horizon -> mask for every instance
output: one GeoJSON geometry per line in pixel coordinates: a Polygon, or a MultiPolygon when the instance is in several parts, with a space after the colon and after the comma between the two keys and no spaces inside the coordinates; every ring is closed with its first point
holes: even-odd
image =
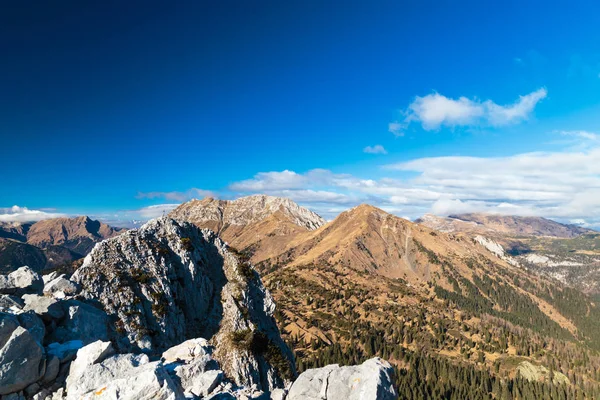
{"type": "MultiPolygon", "coordinates": [[[[156,210],[151,211],[152,215],[148,215],[139,219],[126,220],[122,219],[116,220],[112,220],[92,215],[76,214],[41,213],[37,210],[30,210],[21,208],[12,214],[19,217],[14,219],[6,218],[0,214],[0,224],[18,225],[27,224],[32,224],[36,222],[62,218],[72,219],[84,217],[99,221],[106,224],[117,228],[132,229],[138,228],[147,222],[154,219],[167,216],[172,211],[182,205],[195,201],[202,201],[208,199],[234,201],[245,197],[262,196],[271,197],[290,200],[296,204],[292,199],[284,197],[279,197],[258,193],[231,199],[221,199],[210,195],[203,198],[193,198],[181,203],[171,204],[166,207],[163,205],[158,205],[156,210]]],[[[576,226],[581,227],[581,225],[565,223],[549,218],[536,216],[503,214],[492,211],[490,212],[458,213],[446,215],[439,215],[428,213],[422,215],[415,218],[395,215],[399,218],[407,220],[413,223],[420,223],[418,220],[427,216],[439,217],[449,219],[456,219],[461,216],[470,215],[503,216],[521,218],[540,218],[555,222],[560,223],[566,226],[576,226]]],[[[343,210],[339,213],[329,218],[323,216],[317,212],[309,209],[323,219],[327,223],[334,221],[341,213],[349,211],[364,205],[376,208],[385,212],[384,209],[368,203],[361,203],[343,210]]],[[[586,226],[585,228],[594,231],[600,231],[597,227],[586,226]]]]}
{"type": "Polygon", "coordinates": [[[330,4],[265,1],[253,4],[192,2],[177,6],[158,2],[84,4],[69,1],[58,4],[11,4],[2,15],[6,60],[0,68],[4,79],[1,113],[3,117],[0,198],[0,221],[86,215],[116,226],[152,219],[190,199],[211,196],[227,200],[257,193],[286,197],[328,219],[363,202],[412,221],[425,214],[444,215],[473,212],[540,217],[585,227],[600,228],[600,60],[595,19],[600,6],[588,1],[561,7],[539,7],[536,2],[492,4],[469,1],[457,6],[449,2],[350,4],[343,8],[330,4]]]}

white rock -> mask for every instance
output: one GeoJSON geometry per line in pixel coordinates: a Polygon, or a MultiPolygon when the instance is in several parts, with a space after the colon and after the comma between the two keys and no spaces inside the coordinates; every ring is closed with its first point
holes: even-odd
{"type": "Polygon", "coordinates": [[[398,396],[393,385],[393,370],[390,364],[379,358],[373,358],[357,366],[345,366],[331,365],[321,368],[308,370],[301,374],[291,386],[287,400],[396,400],[398,396]]]}
{"type": "Polygon", "coordinates": [[[49,295],[55,295],[59,296],[63,298],[67,295],[72,295],[76,293],[78,289],[76,284],[67,279],[66,280],[66,275],[62,275],[52,280],[45,284],[43,290],[44,294],[49,295]]]}
{"type": "Polygon", "coordinates": [[[85,372],[88,367],[103,361],[106,358],[114,354],[114,350],[110,342],[96,341],[78,350],[75,360],[71,364],[69,374],[67,378],[67,392],[70,392],[74,382],[76,382],[85,372]]]}
{"type": "Polygon", "coordinates": [[[212,351],[207,340],[202,338],[197,338],[188,340],[165,351],[162,355],[165,364],[175,362],[186,362],[191,361],[198,357],[201,357],[206,355],[210,355],[212,351]]]}
{"type": "Polygon", "coordinates": [[[27,266],[23,266],[7,275],[0,275],[0,294],[10,294],[21,295],[27,293],[37,293],[41,291],[43,287],[43,280],[37,273],[27,266]]]}
{"type": "Polygon", "coordinates": [[[17,392],[23,389],[32,383],[36,382],[44,374],[43,349],[30,332],[18,325],[12,332],[0,350],[0,393],[1,395],[17,392]]]}
{"type": "Polygon", "coordinates": [[[116,355],[108,358],[100,363],[87,366],[81,375],[73,380],[69,374],[67,392],[67,400],[92,399],[148,400],[168,400],[182,399],[183,395],[171,379],[160,362],[149,362],[148,357],[143,354],[139,355],[128,354],[124,355],[116,355]]]}

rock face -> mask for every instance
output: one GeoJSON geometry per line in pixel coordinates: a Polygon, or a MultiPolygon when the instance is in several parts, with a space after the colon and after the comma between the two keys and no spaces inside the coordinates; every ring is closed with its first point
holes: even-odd
{"type": "Polygon", "coordinates": [[[149,222],[138,230],[132,230],[98,244],[86,258],[81,268],[73,275],[72,280],[81,285],[81,297],[100,303],[110,318],[116,321],[114,334],[119,351],[142,351],[148,353],[156,353],[191,338],[203,337],[218,344],[215,356],[225,372],[236,384],[248,386],[255,385],[265,390],[281,386],[294,375],[293,356],[280,337],[273,315],[275,305],[269,293],[262,284],[258,275],[248,263],[240,261],[212,231],[200,229],[190,223],[180,222],[164,217],[149,222]]]}
{"type": "Polygon", "coordinates": [[[399,398],[393,385],[393,370],[390,364],[380,358],[373,358],[358,366],[349,366],[341,367],[337,365],[331,365],[321,368],[308,370],[301,374],[291,387],[287,400],[393,400],[399,398]]]}
{"type": "MultiPolygon", "coordinates": [[[[182,397],[176,386],[160,362],[150,362],[148,356],[144,354],[137,355],[129,354],[106,357],[105,353],[95,354],[94,359],[85,360],[91,362],[87,365],[83,366],[76,376],[70,373],[67,385],[67,400],[91,399],[99,397],[103,398],[128,400],[149,399],[163,400],[170,399],[178,399],[182,397]]],[[[76,360],[80,359],[79,353],[85,353],[86,348],[82,348],[79,352],[76,360]]]]}

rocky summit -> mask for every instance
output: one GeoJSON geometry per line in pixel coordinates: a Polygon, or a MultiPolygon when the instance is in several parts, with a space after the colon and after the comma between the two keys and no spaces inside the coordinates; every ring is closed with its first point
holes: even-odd
{"type": "Polygon", "coordinates": [[[330,366],[305,372],[297,377],[293,354],[282,339],[274,319],[275,303],[248,259],[230,249],[213,231],[167,217],[149,221],[139,229],[128,231],[98,243],[72,276],[55,272],[42,276],[27,266],[0,277],[0,394],[2,399],[56,400],[61,399],[298,399],[302,398],[337,399],[393,399],[398,397],[393,384],[394,370],[387,362],[375,358],[355,367],[330,366]]]}

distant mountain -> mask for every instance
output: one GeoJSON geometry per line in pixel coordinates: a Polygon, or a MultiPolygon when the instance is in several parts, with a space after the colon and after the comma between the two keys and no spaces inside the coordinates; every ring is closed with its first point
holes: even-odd
{"type": "Polygon", "coordinates": [[[448,217],[440,217],[432,215],[426,215],[416,221],[420,224],[444,232],[462,232],[470,235],[479,242],[498,247],[510,262],[534,272],[548,276],[592,295],[600,295],[600,233],[592,230],[573,225],[563,224],[543,218],[533,217],[504,216],[484,214],[461,214],[448,217]]]}
{"type": "Polygon", "coordinates": [[[37,222],[30,227],[27,233],[27,243],[34,245],[41,248],[46,248],[50,246],[60,246],[68,249],[82,256],[90,252],[94,245],[98,242],[116,235],[122,230],[114,228],[99,221],[93,220],[86,216],[71,218],[58,218],[45,220],[37,222]]]}
{"type": "Polygon", "coordinates": [[[6,274],[13,271],[22,266],[28,266],[38,272],[42,271],[46,265],[46,257],[43,250],[32,245],[15,240],[10,239],[0,238],[0,274],[6,274]]]}
{"type": "Polygon", "coordinates": [[[287,245],[296,235],[316,229],[325,224],[325,220],[317,214],[303,207],[288,199],[262,195],[252,195],[231,201],[208,198],[201,200],[193,200],[179,206],[168,215],[172,218],[194,223],[198,227],[211,229],[215,232],[232,247],[238,250],[251,250],[254,256],[254,261],[269,257],[287,245]]]}
{"type": "Polygon", "coordinates": [[[545,236],[561,238],[572,238],[587,233],[592,233],[595,231],[574,225],[563,224],[541,217],[530,217],[512,216],[477,213],[471,213],[469,214],[461,214],[451,215],[447,217],[440,217],[432,215],[426,215],[416,221],[416,222],[437,230],[448,232],[471,232],[517,236],[545,236]]]}
{"type": "Polygon", "coordinates": [[[9,272],[25,265],[39,272],[69,264],[78,259],[82,258],[89,253],[95,244],[107,238],[117,235],[121,230],[91,219],[85,216],[79,217],[50,219],[32,223],[0,223],[0,272],[9,272]]]}
{"type": "Polygon", "coordinates": [[[4,238],[17,240],[22,242],[26,242],[27,238],[27,233],[29,229],[33,223],[4,222],[0,222],[0,238],[4,238]]]}

